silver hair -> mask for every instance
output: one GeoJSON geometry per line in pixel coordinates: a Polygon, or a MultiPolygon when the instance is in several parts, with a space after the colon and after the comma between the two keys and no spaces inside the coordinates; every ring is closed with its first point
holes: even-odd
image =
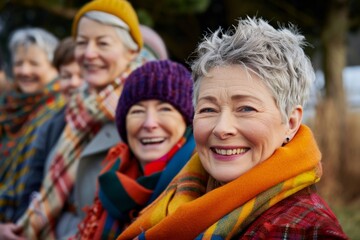
{"type": "Polygon", "coordinates": [[[26,47],[26,48],[30,46],[35,45],[39,47],[44,50],[50,63],[52,61],[54,56],[54,52],[57,47],[59,43],[58,38],[51,33],[43,29],[39,28],[23,28],[15,31],[11,36],[9,42],[9,51],[10,49],[12,60],[17,49],[21,46],[26,47]]]}
{"type": "Polygon", "coordinates": [[[193,104],[196,106],[199,94],[200,84],[204,76],[208,76],[208,73],[212,68],[220,66],[239,65],[243,66],[246,70],[256,74],[265,84],[270,90],[281,113],[283,121],[287,121],[289,115],[296,105],[304,106],[309,96],[311,86],[315,79],[315,74],[310,60],[303,51],[303,47],[307,45],[305,41],[305,37],[299,33],[295,26],[290,24],[288,28],[281,27],[277,30],[270,25],[265,20],[261,19],[247,17],[246,19],[240,19],[234,33],[229,31],[223,34],[221,27],[209,36],[205,36],[203,41],[199,44],[196,51],[197,57],[192,61],[191,65],[194,84],[193,104]]]}
{"type": "Polygon", "coordinates": [[[118,17],[115,16],[111,14],[99,11],[89,11],[83,16],[100,23],[114,27],[115,30],[119,37],[123,43],[129,50],[138,51],[139,47],[130,34],[130,30],[128,25],[118,17]]]}

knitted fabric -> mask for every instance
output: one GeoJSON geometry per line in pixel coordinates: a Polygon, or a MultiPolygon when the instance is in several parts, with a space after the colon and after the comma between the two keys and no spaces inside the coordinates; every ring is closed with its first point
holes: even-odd
{"type": "Polygon", "coordinates": [[[163,60],[161,61],[152,61],[145,64],[130,74],[124,86],[124,90],[119,100],[116,112],[116,122],[119,133],[123,140],[123,141],[127,142],[126,129],[126,116],[131,106],[141,101],[146,100],[155,99],[167,102],[174,106],[183,116],[187,125],[191,125],[193,116],[192,95],[192,88],[193,84],[190,72],[181,64],[168,60],[163,60]]]}
{"type": "Polygon", "coordinates": [[[58,81],[54,80],[42,92],[35,94],[21,94],[14,91],[5,96],[5,101],[0,107],[0,194],[0,221],[14,221],[14,214],[19,205],[19,199],[24,187],[25,176],[28,171],[27,159],[31,158],[33,154],[32,144],[36,137],[36,130],[53,116],[58,111],[64,106],[64,100],[61,95],[58,81]]]}
{"type": "Polygon", "coordinates": [[[76,239],[114,239],[126,227],[142,208],[149,204],[150,200],[156,198],[184,165],[191,156],[194,150],[195,144],[193,138],[191,129],[189,127],[184,135],[168,154],[158,160],[162,161],[167,158],[168,165],[157,172],[153,172],[147,175],[142,172],[138,161],[132,157],[126,145],[122,143],[111,149],[106,160],[107,164],[99,178],[99,191],[92,207],[87,210],[87,215],[84,221],[79,226],[80,232],[76,239]],[[156,190],[160,187],[160,191],[156,190]]]}
{"type": "Polygon", "coordinates": [[[72,26],[72,34],[73,38],[77,34],[79,21],[83,15],[90,11],[100,11],[111,14],[119,18],[125,22],[129,27],[130,34],[135,42],[137,43],[140,50],[143,45],[143,41],[140,29],[139,24],[138,18],[135,11],[132,6],[128,1],[124,0],[93,0],[83,6],[77,13],[74,18],[72,26]]]}
{"type": "Polygon", "coordinates": [[[253,221],[265,211],[280,201],[320,180],[321,172],[320,153],[310,129],[302,125],[292,141],[283,147],[276,150],[272,156],[233,181],[210,191],[206,192],[209,176],[202,166],[198,154],[194,156],[169,185],[162,195],[141,213],[140,217],[121,234],[117,239],[230,239],[243,231],[253,221]]]}
{"type": "Polygon", "coordinates": [[[30,239],[55,239],[55,232],[56,222],[73,187],[79,162],[81,152],[87,144],[96,134],[103,124],[114,120],[116,104],[122,89],[123,83],[130,72],[139,66],[140,59],[138,62],[133,62],[125,72],[117,79],[98,94],[95,93],[81,92],[73,97],[68,105],[66,116],[67,123],[56,148],[54,157],[49,170],[43,181],[40,193],[33,199],[25,214],[19,219],[18,224],[23,227],[23,235],[30,239]]]}

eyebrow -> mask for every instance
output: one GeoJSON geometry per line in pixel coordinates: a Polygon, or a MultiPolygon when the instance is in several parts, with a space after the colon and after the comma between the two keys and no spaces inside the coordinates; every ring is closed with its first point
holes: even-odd
{"type": "MultiPolygon", "coordinates": [[[[231,95],[231,100],[234,101],[234,100],[249,99],[254,99],[258,101],[259,99],[251,95],[245,95],[237,94],[232,96],[231,95]]],[[[217,98],[213,96],[207,95],[209,96],[204,96],[200,98],[199,99],[199,103],[202,100],[208,101],[214,103],[218,102],[217,101],[217,98]]]]}
{"type": "MultiPolygon", "coordinates": [[[[113,38],[111,36],[107,35],[99,35],[101,36],[97,36],[96,39],[109,38],[113,38]]],[[[80,35],[80,34],[76,37],[79,38],[87,39],[90,38],[84,35],[80,35]]]]}

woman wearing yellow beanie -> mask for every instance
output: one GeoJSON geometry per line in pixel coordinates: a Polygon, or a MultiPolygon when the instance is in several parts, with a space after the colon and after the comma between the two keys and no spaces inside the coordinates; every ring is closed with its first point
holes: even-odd
{"type": "Polygon", "coordinates": [[[115,109],[125,80],[132,71],[147,61],[155,59],[143,53],[143,42],[137,16],[131,4],[124,0],[95,0],[86,4],[79,10],[74,19],[72,29],[72,35],[76,41],[75,58],[81,67],[82,75],[88,86],[86,90],[72,96],[65,112],[66,124],[56,144],[47,158],[44,169],[44,178],[42,182],[40,191],[33,194],[33,198],[27,210],[18,222],[18,228],[11,231],[18,231],[27,239],[65,239],[77,230],[77,226],[84,216],[83,208],[93,202],[95,193],[97,176],[101,168],[100,162],[104,159],[108,150],[120,141],[114,122],[115,109]]]}

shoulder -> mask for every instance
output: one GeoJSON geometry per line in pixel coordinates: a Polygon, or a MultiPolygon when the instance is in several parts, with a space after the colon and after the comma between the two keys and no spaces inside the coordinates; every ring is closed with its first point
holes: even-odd
{"type": "Polygon", "coordinates": [[[244,235],[245,236],[251,238],[262,235],[260,238],[271,238],[304,239],[324,239],[328,238],[335,239],[348,239],[342,229],[334,214],[322,198],[315,192],[311,189],[307,188],[283,200],[267,210],[254,221],[249,227],[244,235]]]}

